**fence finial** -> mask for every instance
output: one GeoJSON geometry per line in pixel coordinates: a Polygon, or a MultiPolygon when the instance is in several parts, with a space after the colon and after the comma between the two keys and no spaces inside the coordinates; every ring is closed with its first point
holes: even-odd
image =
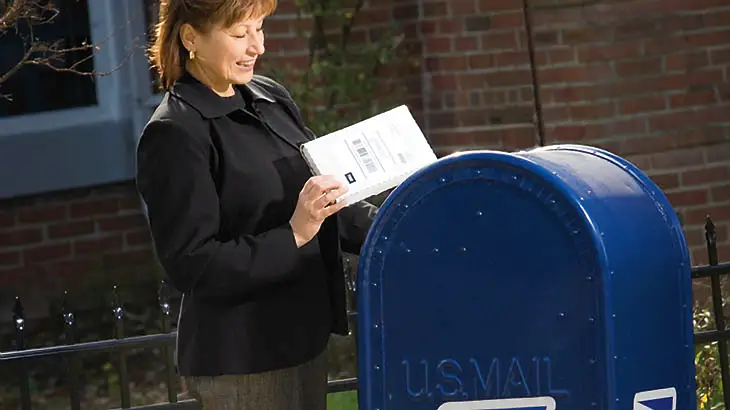
{"type": "Polygon", "coordinates": [[[73,327],[75,321],[75,317],[73,312],[73,308],[69,299],[67,289],[63,293],[61,308],[61,313],[64,324],[67,328],[73,327]]]}
{"type": "Polygon", "coordinates": [[[717,246],[717,234],[715,225],[709,214],[706,217],[705,231],[705,235],[706,243],[708,254],[708,259],[709,265],[716,265],[720,262],[718,261],[717,246]]]}
{"type": "Polygon", "coordinates": [[[168,284],[163,280],[161,280],[158,290],[158,301],[162,312],[164,316],[169,316],[171,311],[170,304],[170,288],[168,284]]]}
{"type": "Polygon", "coordinates": [[[13,311],[13,319],[15,328],[17,332],[23,332],[25,329],[25,321],[24,308],[20,298],[16,295],[13,311]]]}
{"type": "Polygon", "coordinates": [[[113,296],[112,303],[113,313],[117,321],[121,321],[124,317],[124,313],[122,304],[120,298],[117,285],[113,285],[113,296]]]}

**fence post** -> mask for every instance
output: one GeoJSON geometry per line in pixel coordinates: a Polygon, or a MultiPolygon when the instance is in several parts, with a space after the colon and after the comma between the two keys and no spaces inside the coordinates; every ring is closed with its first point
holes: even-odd
{"type": "MultiPolygon", "coordinates": [[[[168,393],[168,399],[170,403],[178,402],[177,398],[175,378],[176,376],[175,367],[174,353],[169,344],[165,343],[162,348],[163,355],[165,359],[166,372],[167,378],[166,382],[168,393]]],[[[161,311],[161,325],[163,333],[170,333],[171,329],[171,322],[170,289],[163,279],[158,289],[158,300],[161,311]]]]}
{"type": "MultiPolygon", "coordinates": [[[[717,331],[725,331],[725,324],[721,285],[719,275],[716,271],[711,274],[711,283],[713,311],[717,331]]],[[[730,407],[730,367],[728,364],[728,355],[727,342],[721,339],[718,343],[718,349],[724,401],[726,407],[730,407]]],[[[717,245],[717,235],[715,226],[710,216],[706,215],[705,234],[709,265],[714,266],[718,264],[717,245]]]]}
{"type": "MultiPolygon", "coordinates": [[[[79,376],[79,369],[78,354],[72,353],[65,358],[66,370],[68,377],[68,387],[70,392],[71,410],[81,410],[81,396],[79,391],[80,387],[78,382],[79,376]]],[[[61,308],[61,318],[63,322],[65,343],[70,344],[76,343],[75,332],[76,323],[74,313],[68,298],[68,292],[64,291],[61,308]]]]}
{"type": "MultiPolygon", "coordinates": [[[[24,313],[24,308],[19,297],[16,297],[13,312],[13,320],[16,333],[16,350],[23,350],[26,348],[25,337],[26,321],[24,313]]],[[[21,360],[18,364],[19,370],[18,374],[21,393],[21,410],[31,410],[31,405],[30,382],[26,362],[21,360]]]]}
{"type": "MultiPolygon", "coordinates": [[[[131,408],[129,381],[127,366],[127,353],[122,347],[118,353],[119,388],[120,386],[121,404],[121,408],[131,408]]],[[[113,288],[113,312],[115,323],[115,338],[120,339],[124,338],[124,312],[116,284],[113,288]]]]}

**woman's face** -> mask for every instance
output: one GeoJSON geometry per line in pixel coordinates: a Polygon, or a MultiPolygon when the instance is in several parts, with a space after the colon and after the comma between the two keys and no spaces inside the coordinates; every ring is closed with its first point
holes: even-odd
{"type": "Polygon", "coordinates": [[[186,47],[194,52],[194,58],[188,61],[188,70],[221,95],[230,95],[232,91],[232,84],[246,84],[252,79],[255,63],[258,57],[264,54],[264,35],[262,27],[264,17],[256,19],[249,19],[238,22],[229,27],[216,26],[206,33],[201,33],[186,25],[181,32],[181,37],[186,47]]]}

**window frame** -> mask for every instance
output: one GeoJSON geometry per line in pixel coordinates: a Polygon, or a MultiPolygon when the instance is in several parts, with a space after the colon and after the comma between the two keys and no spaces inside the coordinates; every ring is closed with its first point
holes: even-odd
{"type": "Polygon", "coordinates": [[[91,37],[90,41],[94,44],[104,41],[100,52],[94,56],[94,69],[99,72],[109,72],[122,65],[119,69],[110,75],[96,77],[94,81],[97,103],[93,105],[17,115],[0,118],[0,138],[15,135],[29,134],[43,132],[50,132],[57,129],[98,124],[119,119],[121,103],[120,95],[122,90],[124,75],[118,71],[124,71],[123,65],[131,61],[124,61],[124,55],[118,51],[128,49],[128,42],[130,35],[124,35],[130,31],[137,31],[132,23],[129,28],[123,27],[119,30],[121,18],[115,18],[114,7],[126,2],[118,2],[115,6],[112,0],[86,0],[88,5],[91,37]]]}

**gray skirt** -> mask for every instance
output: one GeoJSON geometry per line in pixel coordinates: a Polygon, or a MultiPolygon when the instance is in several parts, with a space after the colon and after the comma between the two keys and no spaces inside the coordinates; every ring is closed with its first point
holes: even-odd
{"type": "Polygon", "coordinates": [[[211,377],[185,377],[185,382],[190,393],[201,405],[201,410],[326,410],[327,386],[327,355],[325,350],[315,359],[295,367],[255,374],[237,375],[226,375],[211,377]]]}

